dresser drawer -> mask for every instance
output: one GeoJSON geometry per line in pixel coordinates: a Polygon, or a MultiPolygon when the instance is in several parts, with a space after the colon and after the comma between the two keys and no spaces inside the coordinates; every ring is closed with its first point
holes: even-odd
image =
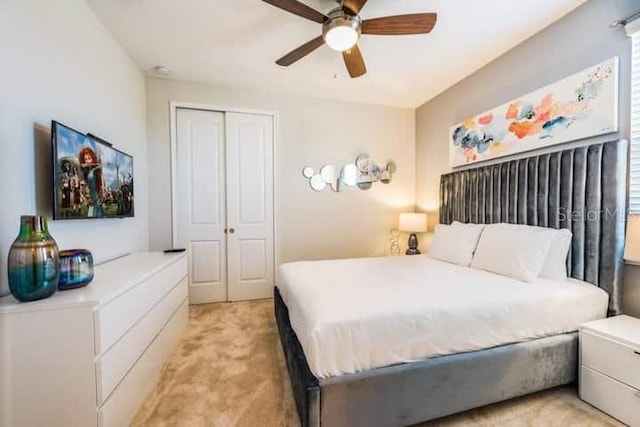
{"type": "Polygon", "coordinates": [[[128,426],[144,396],[148,394],[153,388],[167,359],[178,345],[181,336],[188,322],[188,307],[186,298],[163,329],[118,385],[102,407],[98,409],[98,427],[119,427],[128,426]]]}
{"type": "Polygon", "coordinates": [[[180,281],[187,275],[187,260],[185,256],[171,264],[161,271],[157,272],[135,287],[97,310],[95,314],[95,345],[96,355],[100,355],[106,351],[148,312],[180,281]]]}
{"type": "Polygon", "coordinates": [[[587,367],[581,366],[580,398],[632,427],[640,427],[640,391],[614,380],[587,367]]]}
{"type": "Polygon", "coordinates": [[[109,395],[151,343],[173,315],[180,305],[188,296],[188,281],[185,277],[172,291],[121,339],[102,356],[96,362],[97,392],[97,403],[100,407],[109,395]]]}
{"type": "Polygon", "coordinates": [[[581,364],[593,369],[635,388],[640,390],[640,353],[640,349],[635,349],[620,343],[583,330],[580,335],[581,344],[581,364]]]}

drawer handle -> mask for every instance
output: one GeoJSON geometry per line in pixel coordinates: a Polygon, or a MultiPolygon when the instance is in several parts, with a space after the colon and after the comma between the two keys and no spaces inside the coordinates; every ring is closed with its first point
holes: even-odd
{"type": "Polygon", "coordinates": [[[640,351],[635,351],[633,352],[637,355],[640,355],[640,351]]]}

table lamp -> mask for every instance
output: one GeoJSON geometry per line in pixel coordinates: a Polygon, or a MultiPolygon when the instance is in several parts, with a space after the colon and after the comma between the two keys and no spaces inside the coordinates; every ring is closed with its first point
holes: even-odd
{"type": "Polygon", "coordinates": [[[416,233],[427,231],[427,214],[423,213],[401,213],[399,217],[399,230],[411,233],[408,240],[408,248],[405,255],[413,255],[421,253],[418,247],[418,241],[416,233]]]}
{"type": "Polygon", "coordinates": [[[627,224],[624,258],[628,263],[640,265],[640,216],[632,216],[634,215],[628,217],[627,224]]]}

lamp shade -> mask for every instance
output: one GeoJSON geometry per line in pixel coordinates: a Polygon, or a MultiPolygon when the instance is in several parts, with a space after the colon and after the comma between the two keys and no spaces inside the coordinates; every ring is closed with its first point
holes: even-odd
{"type": "Polygon", "coordinates": [[[628,216],[626,235],[625,251],[624,255],[624,259],[628,261],[640,263],[640,216],[634,215],[628,216]]]}
{"type": "Polygon", "coordinates": [[[399,230],[414,233],[427,231],[427,214],[423,213],[401,213],[399,217],[399,230]]]}

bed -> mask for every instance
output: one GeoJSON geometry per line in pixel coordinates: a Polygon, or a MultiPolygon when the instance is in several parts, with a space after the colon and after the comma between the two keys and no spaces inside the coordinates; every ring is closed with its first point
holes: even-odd
{"type": "Polygon", "coordinates": [[[410,425],[575,381],[577,365],[577,325],[586,320],[620,313],[626,197],[627,142],[613,141],[446,174],[441,177],[440,222],[511,223],[570,229],[573,234],[567,268],[572,279],[562,283],[541,283],[529,294],[513,292],[514,284],[491,273],[483,273],[418,256],[286,264],[282,269],[275,290],[275,313],[302,426],[393,426],[410,425]],[[479,340],[464,334],[466,324],[488,332],[479,340]],[[429,293],[435,293],[450,303],[442,307],[429,307],[429,293]],[[386,317],[373,302],[382,300],[394,309],[392,317],[386,317]],[[492,289],[483,295],[474,293],[473,282],[492,289]],[[499,327],[506,320],[519,326],[505,331],[499,327]],[[418,317],[426,308],[435,314],[429,319],[418,317]],[[433,277],[427,286],[419,278],[426,273],[433,277]],[[343,279],[357,284],[344,290],[343,279]],[[428,327],[438,322],[448,326],[444,329],[428,327]],[[473,304],[474,298],[486,298],[485,304],[473,304]],[[368,318],[379,319],[371,325],[360,321],[368,318]],[[535,317],[549,322],[526,323],[535,317]],[[462,293],[468,298],[454,298],[462,293]],[[399,288],[388,286],[393,281],[399,288]]]}

